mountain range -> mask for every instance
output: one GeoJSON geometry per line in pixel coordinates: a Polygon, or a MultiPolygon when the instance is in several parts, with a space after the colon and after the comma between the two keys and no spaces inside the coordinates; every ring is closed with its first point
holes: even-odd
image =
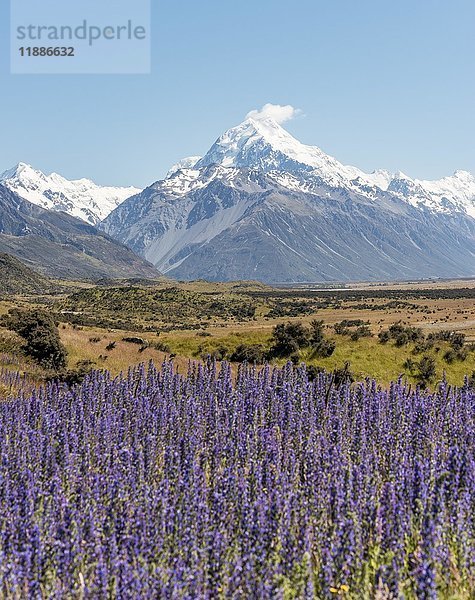
{"type": "Polygon", "coordinates": [[[345,166],[316,147],[303,145],[272,119],[251,118],[221,135],[204,157],[184,159],[169,171],[167,176],[121,204],[99,226],[154,264],[165,274],[181,279],[205,278],[211,280],[256,279],[270,283],[281,282],[367,280],[468,276],[475,275],[475,178],[468,172],[458,171],[452,176],[436,181],[414,180],[403,174],[381,170],[368,174],[355,167],[345,166]]]}
{"type": "Polygon", "coordinates": [[[88,179],[69,180],[56,173],[47,175],[25,163],[20,163],[0,175],[0,182],[11,190],[30,202],[46,209],[64,212],[94,225],[100,222],[122,202],[127,198],[141,191],[137,188],[131,187],[110,187],[100,186],[88,179]]]}
{"type": "MultiPolygon", "coordinates": [[[[56,174],[46,175],[23,163],[0,176],[4,186],[19,196],[58,215],[67,213],[96,225],[112,238],[124,244],[168,275],[180,279],[206,279],[213,280],[256,279],[269,283],[282,282],[370,280],[471,276],[475,274],[475,178],[468,171],[457,171],[451,176],[435,181],[413,179],[401,173],[382,170],[366,173],[355,167],[344,165],[315,146],[303,145],[271,118],[249,118],[219,137],[204,156],[187,157],[173,166],[165,177],[145,189],[101,187],[86,179],[70,181],[56,174]]],[[[142,270],[128,276],[144,276],[142,270]]],[[[104,262],[116,258],[103,255],[104,262]]]]}

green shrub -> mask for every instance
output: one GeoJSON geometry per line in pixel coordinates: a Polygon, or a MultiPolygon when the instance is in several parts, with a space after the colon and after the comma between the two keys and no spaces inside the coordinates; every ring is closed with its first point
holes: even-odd
{"type": "Polygon", "coordinates": [[[395,337],[395,344],[397,347],[401,347],[409,343],[410,340],[409,337],[405,331],[398,333],[395,337]]]}
{"type": "Polygon", "coordinates": [[[308,346],[310,333],[307,328],[303,326],[301,322],[294,323],[289,322],[285,324],[279,324],[274,327],[272,335],[273,343],[270,352],[270,356],[273,357],[286,358],[297,352],[300,348],[308,346]]]}
{"type": "Polygon", "coordinates": [[[333,373],[333,379],[335,386],[340,387],[341,385],[350,384],[355,381],[355,377],[351,370],[349,361],[341,368],[335,369],[333,373]]]}
{"type": "Polygon", "coordinates": [[[422,358],[418,365],[418,378],[422,383],[426,383],[432,381],[436,374],[436,363],[434,358],[428,355],[427,355],[422,357],[422,358]]]}
{"type": "Polygon", "coordinates": [[[324,320],[313,320],[310,325],[311,325],[310,334],[310,342],[311,346],[315,347],[319,345],[324,339],[324,331],[323,333],[324,325],[324,320]]]}
{"type": "Polygon", "coordinates": [[[211,356],[215,359],[219,361],[225,360],[227,356],[229,351],[227,347],[220,345],[218,348],[211,353],[211,356]]]}
{"type": "Polygon", "coordinates": [[[13,308],[3,320],[3,324],[9,329],[15,332],[26,341],[24,348],[25,353],[32,358],[43,367],[57,371],[63,370],[66,366],[67,362],[67,352],[60,339],[57,326],[49,314],[43,311],[37,310],[25,311],[13,308]]]}
{"type": "Polygon", "coordinates": [[[307,365],[306,370],[307,376],[309,381],[313,381],[316,380],[319,374],[325,372],[325,369],[322,367],[314,365],[307,365]]]}
{"type": "Polygon", "coordinates": [[[330,340],[323,339],[318,345],[314,346],[313,355],[321,358],[325,358],[330,356],[333,354],[336,347],[336,343],[334,341],[330,340]]]}
{"type": "Polygon", "coordinates": [[[67,371],[59,376],[60,381],[70,386],[82,383],[86,376],[90,374],[95,367],[95,363],[90,360],[81,360],[76,363],[75,369],[71,369],[67,371]]]}
{"type": "Polygon", "coordinates": [[[362,326],[358,326],[356,332],[358,333],[359,337],[372,337],[373,334],[372,333],[370,329],[367,325],[360,325],[362,326]]]}
{"type": "Polygon", "coordinates": [[[160,342],[156,342],[152,343],[152,347],[156,350],[165,353],[170,353],[170,347],[168,344],[158,341],[160,342]]]}
{"type": "Polygon", "coordinates": [[[450,364],[454,362],[456,360],[457,356],[456,352],[452,349],[451,349],[446,352],[445,352],[443,357],[446,362],[450,364]]]}
{"type": "Polygon", "coordinates": [[[467,359],[468,353],[468,349],[463,347],[455,350],[452,346],[443,356],[444,360],[451,365],[455,361],[463,361],[467,359]]]}
{"type": "Polygon", "coordinates": [[[230,356],[230,361],[235,362],[246,362],[252,364],[261,364],[265,362],[266,355],[266,351],[262,345],[252,345],[240,344],[230,356]]]}

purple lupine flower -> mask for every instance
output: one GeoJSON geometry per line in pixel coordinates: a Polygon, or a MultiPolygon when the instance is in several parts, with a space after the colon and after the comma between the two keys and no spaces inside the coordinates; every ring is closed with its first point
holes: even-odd
{"type": "Polygon", "coordinates": [[[411,588],[421,598],[436,598],[437,586],[457,592],[458,581],[466,582],[464,593],[475,595],[475,395],[468,383],[459,390],[441,387],[436,393],[407,389],[400,380],[385,390],[372,381],[335,388],[324,373],[309,383],[304,366],[261,369],[241,365],[235,382],[229,365],[191,364],[185,376],[177,374],[172,364],[140,366],[117,378],[97,371],[72,390],[56,384],[12,398],[0,405],[0,580],[2,593],[35,595],[39,589],[45,596],[110,595],[120,598],[279,598],[289,591],[301,598],[370,595],[377,585],[396,598],[411,588]]]}

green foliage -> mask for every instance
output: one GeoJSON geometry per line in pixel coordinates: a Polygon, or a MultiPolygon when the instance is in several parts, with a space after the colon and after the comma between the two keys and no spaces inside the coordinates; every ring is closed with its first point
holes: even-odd
{"type": "Polygon", "coordinates": [[[284,358],[288,357],[297,352],[301,348],[308,346],[310,341],[310,331],[300,322],[289,322],[285,324],[279,324],[274,327],[272,335],[273,344],[270,350],[270,357],[284,358]]]}
{"type": "Polygon", "coordinates": [[[434,347],[435,340],[431,338],[429,336],[425,339],[418,340],[415,344],[413,351],[414,354],[420,354],[426,352],[430,350],[434,347]]]}
{"type": "Polygon", "coordinates": [[[168,353],[170,353],[171,350],[169,345],[164,342],[159,341],[152,344],[151,345],[152,347],[161,352],[168,353]]]}
{"type": "Polygon", "coordinates": [[[247,362],[251,364],[261,364],[265,362],[266,356],[266,350],[262,345],[258,344],[247,345],[245,344],[239,344],[230,357],[231,362],[247,362]]]}
{"type": "Polygon", "coordinates": [[[351,366],[349,362],[346,362],[342,368],[336,369],[333,373],[334,380],[334,384],[338,387],[342,385],[349,384],[353,383],[355,380],[355,376],[351,370],[351,366]]]}
{"type": "Polygon", "coordinates": [[[340,322],[335,324],[334,327],[335,333],[339,335],[350,335],[352,340],[355,341],[361,337],[368,337],[372,335],[370,330],[368,326],[370,322],[366,322],[361,319],[345,319],[340,322]]]}
{"type": "Polygon", "coordinates": [[[227,347],[220,345],[217,349],[210,354],[203,353],[202,355],[202,359],[205,360],[209,357],[218,361],[220,361],[225,360],[227,356],[229,351],[227,347]]]}
{"type": "MultiPolygon", "coordinates": [[[[406,327],[400,323],[396,323],[389,326],[388,337],[384,339],[387,341],[391,338],[395,340],[396,347],[401,347],[411,342],[416,342],[424,339],[424,336],[420,328],[410,327],[406,327]]],[[[380,341],[382,341],[381,333],[380,335],[380,341]]]]}
{"type": "Polygon", "coordinates": [[[372,333],[368,325],[360,325],[362,326],[358,326],[357,331],[359,337],[372,337],[373,334],[372,333]]]}
{"type": "Polygon", "coordinates": [[[454,349],[453,347],[444,353],[444,360],[450,364],[457,360],[462,361],[466,360],[469,352],[467,348],[462,347],[459,349],[454,349]]]}
{"type": "Polygon", "coordinates": [[[357,341],[362,337],[372,337],[372,333],[370,329],[367,325],[361,325],[356,328],[356,330],[352,331],[350,335],[350,339],[353,341],[357,341]]]}
{"type": "Polygon", "coordinates": [[[332,355],[336,347],[335,341],[326,339],[324,333],[324,322],[321,320],[313,320],[310,325],[310,328],[305,327],[301,322],[289,322],[285,324],[280,324],[274,327],[272,337],[273,343],[269,352],[269,358],[289,358],[297,365],[299,358],[298,352],[303,348],[311,347],[313,357],[320,357],[324,358],[332,355]]]}
{"type": "Polygon", "coordinates": [[[156,330],[158,322],[162,331],[199,328],[203,321],[212,319],[224,321],[245,322],[254,318],[258,302],[243,295],[231,293],[199,292],[184,290],[177,287],[168,287],[163,289],[131,287],[107,287],[82,290],[57,303],[56,308],[72,323],[133,331],[145,331],[156,330]]]}
{"type": "Polygon", "coordinates": [[[324,320],[312,320],[310,326],[310,345],[314,347],[321,343],[324,338],[324,320]]]}
{"type": "Polygon", "coordinates": [[[307,365],[306,368],[307,376],[310,382],[316,380],[319,374],[325,372],[325,368],[315,365],[307,365]]]}
{"type": "Polygon", "coordinates": [[[75,385],[82,383],[86,376],[90,374],[95,367],[95,363],[90,360],[81,360],[76,363],[75,369],[71,369],[62,374],[57,377],[61,382],[65,383],[70,386],[75,385]]]}
{"type": "Polygon", "coordinates": [[[318,344],[313,347],[313,356],[315,357],[326,358],[331,356],[334,352],[336,347],[336,343],[332,340],[322,339],[318,344]]]}
{"type": "Polygon", "coordinates": [[[316,357],[326,358],[332,355],[336,347],[336,343],[334,341],[325,339],[324,332],[324,324],[323,320],[315,320],[311,322],[310,337],[310,344],[313,350],[313,356],[316,357]]]}
{"type": "Polygon", "coordinates": [[[449,330],[444,330],[429,334],[428,339],[435,341],[444,341],[449,342],[453,349],[456,350],[461,349],[464,345],[466,340],[466,336],[462,333],[449,330]]]}
{"type": "Polygon", "coordinates": [[[418,365],[418,378],[423,384],[430,382],[435,378],[436,372],[436,364],[435,360],[432,356],[424,355],[418,365]]]}
{"type": "Polygon", "coordinates": [[[39,310],[24,311],[17,309],[12,309],[3,320],[4,326],[15,332],[26,341],[24,348],[25,353],[32,358],[39,364],[45,368],[60,371],[66,367],[67,357],[67,352],[61,341],[57,327],[50,315],[43,311],[39,310]]]}
{"type": "Polygon", "coordinates": [[[139,337],[131,336],[127,336],[129,337],[123,337],[122,340],[123,341],[127,343],[136,344],[141,346],[144,345],[145,341],[143,338],[139,337]]]}

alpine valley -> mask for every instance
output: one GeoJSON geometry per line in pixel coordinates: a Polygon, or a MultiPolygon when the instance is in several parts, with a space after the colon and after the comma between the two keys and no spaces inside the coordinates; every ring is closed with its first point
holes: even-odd
{"type": "Polygon", "coordinates": [[[461,171],[438,181],[414,180],[400,172],[395,174],[382,170],[367,174],[354,167],[345,166],[316,147],[301,144],[273,119],[249,119],[220,136],[204,157],[185,159],[172,168],[166,177],[123,202],[100,225],[106,232],[154,264],[162,272],[178,279],[236,280],[251,279],[267,282],[298,282],[401,279],[433,277],[462,277],[475,275],[475,179],[469,172],[461,171]]]}

